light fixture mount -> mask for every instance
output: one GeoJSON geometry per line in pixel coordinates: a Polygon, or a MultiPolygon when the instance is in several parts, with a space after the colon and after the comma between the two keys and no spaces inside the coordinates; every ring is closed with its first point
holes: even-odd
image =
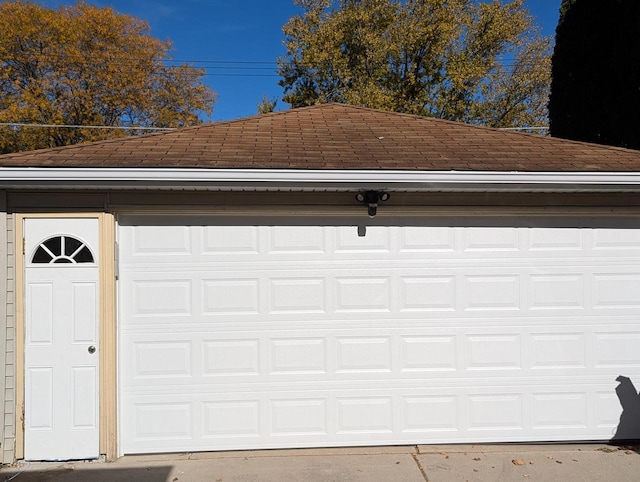
{"type": "Polygon", "coordinates": [[[358,192],[355,197],[357,201],[368,206],[368,214],[370,218],[375,217],[377,213],[378,203],[386,201],[390,198],[390,194],[383,191],[377,191],[371,190],[367,191],[358,192]]]}

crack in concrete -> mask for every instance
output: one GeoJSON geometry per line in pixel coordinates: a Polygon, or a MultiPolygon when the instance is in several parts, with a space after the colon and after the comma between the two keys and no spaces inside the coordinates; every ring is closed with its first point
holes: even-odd
{"type": "Polygon", "coordinates": [[[416,453],[411,454],[415,462],[425,481],[425,482],[429,482],[429,480],[424,468],[418,459],[419,449],[416,445],[416,453]]]}

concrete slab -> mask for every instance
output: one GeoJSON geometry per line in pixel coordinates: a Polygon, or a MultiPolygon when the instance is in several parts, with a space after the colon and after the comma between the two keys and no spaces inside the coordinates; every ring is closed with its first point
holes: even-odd
{"type": "Polygon", "coordinates": [[[417,448],[419,454],[438,453],[444,451],[451,453],[467,453],[471,452],[486,453],[500,453],[517,451],[526,452],[536,452],[540,451],[545,452],[559,450],[564,452],[569,451],[587,451],[607,448],[607,450],[617,450],[617,448],[607,444],[605,443],[588,443],[570,444],[562,443],[539,443],[535,444],[527,443],[508,443],[486,444],[466,444],[444,445],[418,445],[417,448]]]}
{"type": "Polygon", "coordinates": [[[416,482],[425,482],[411,454],[377,454],[375,455],[319,455],[272,457],[252,457],[209,460],[191,460],[188,466],[176,465],[173,472],[180,482],[184,482],[208,480],[222,482],[247,482],[251,481],[270,482],[281,482],[285,480],[317,482],[351,481],[356,482],[368,482],[378,480],[416,482]]]}
{"type": "MultiPolygon", "coordinates": [[[[392,454],[398,454],[417,453],[417,446],[412,445],[410,446],[381,446],[325,448],[301,449],[277,449],[248,451],[206,452],[195,452],[187,455],[189,459],[194,460],[216,458],[229,458],[238,457],[242,458],[246,457],[248,453],[253,457],[296,457],[300,456],[359,455],[392,454]]],[[[141,458],[155,457],[155,455],[142,455],[141,458]]],[[[131,458],[135,456],[127,456],[127,458],[131,458]]]]}
{"type": "Polygon", "coordinates": [[[26,463],[16,467],[4,468],[0,470],[0,481],[27,482],[122,482],[126,481],[143,482],[167,482],[173,479],[172,475],[173,465],[157,464],[149,466],[119,467],[114,464],[104,463],[91,464],[87,463],[43,464],[32,464],[26,463]]]}
{"type": "Polygon", "coordinates": [[[132,456],[124,457],[112,463],[88,462],[46,463],[27,463],[14,467],[5,467],[0,470],[0,481],[29,482],[130,482],[272,482],[293,481],[316,482],[441,482],[464,481],[473,482],[516,481],[521,480],[577,482],[592,481],[620,482],[640,480],[640,447],[621,448],[603,444],[543,445],[500,444],[496,445],[458,445],[343,448],[171,454],[132,456]]]}
{"type": "Polygon", "coordinates": [[[442,482],[465,481],[471,482],[524,481],[545,481],[560,480],[564,482],[604,481],[633,481],[640,480],[640,455],[633,450],[603,445],[574,445],[570,446],[544,445],[521,446],[515,445],[488,446],[419,446],[421,452],[417,457],[430,482],[442,482]]]}
{"type": "Polygon", "coordinates": [[[8,480],[22,469],[27,469],[16,477],[16,482],[79,482],[89,480],[93,482],[118,482],[122,481],[149,482],[279,482],[286,481],[325,482],[363,482],[380,481],[425,482],[412,453],[390,453],[356,454],[340,453],[336,450],[333,454],[310,451],[305,455],[291,453],[271,456],[253,456],[251,452],[245,452],[243,456],[206,458],[202,456],[196,459],[175,458],[171,460],[153,460],[155,456],[124,457],[111,464],[85,463],[49,464],[34,464],[14,469],[4,469],[0,474],[0,480],[8,480]]]}

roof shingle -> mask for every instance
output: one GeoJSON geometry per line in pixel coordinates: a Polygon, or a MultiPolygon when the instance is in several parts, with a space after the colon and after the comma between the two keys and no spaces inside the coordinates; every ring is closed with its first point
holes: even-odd
{"type": "Polygon", "coordinates": [[[611,147],[475,126],[438,119],[389,112],[338,104],[324,104],[230,121],[213,123],[191,128],[114,140],[4,155],[0,157],[0,167],[56,167],[253,169],[376,170],[438,171],[524,171],[623,172],[640,171],[640,151],[611,147]]]}

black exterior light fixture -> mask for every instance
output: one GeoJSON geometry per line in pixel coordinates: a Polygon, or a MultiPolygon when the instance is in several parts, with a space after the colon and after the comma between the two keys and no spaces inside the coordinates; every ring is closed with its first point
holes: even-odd
{"type": "Polygon", "coordinates": [[[390,198],[390,194],[386,192],[380,191],[364,191],[356,194],[356,200],[359,202],[368,206],[368,214],[370,218],[375,217],[377,213],[378,203],[386,201],[390,198]]]}

